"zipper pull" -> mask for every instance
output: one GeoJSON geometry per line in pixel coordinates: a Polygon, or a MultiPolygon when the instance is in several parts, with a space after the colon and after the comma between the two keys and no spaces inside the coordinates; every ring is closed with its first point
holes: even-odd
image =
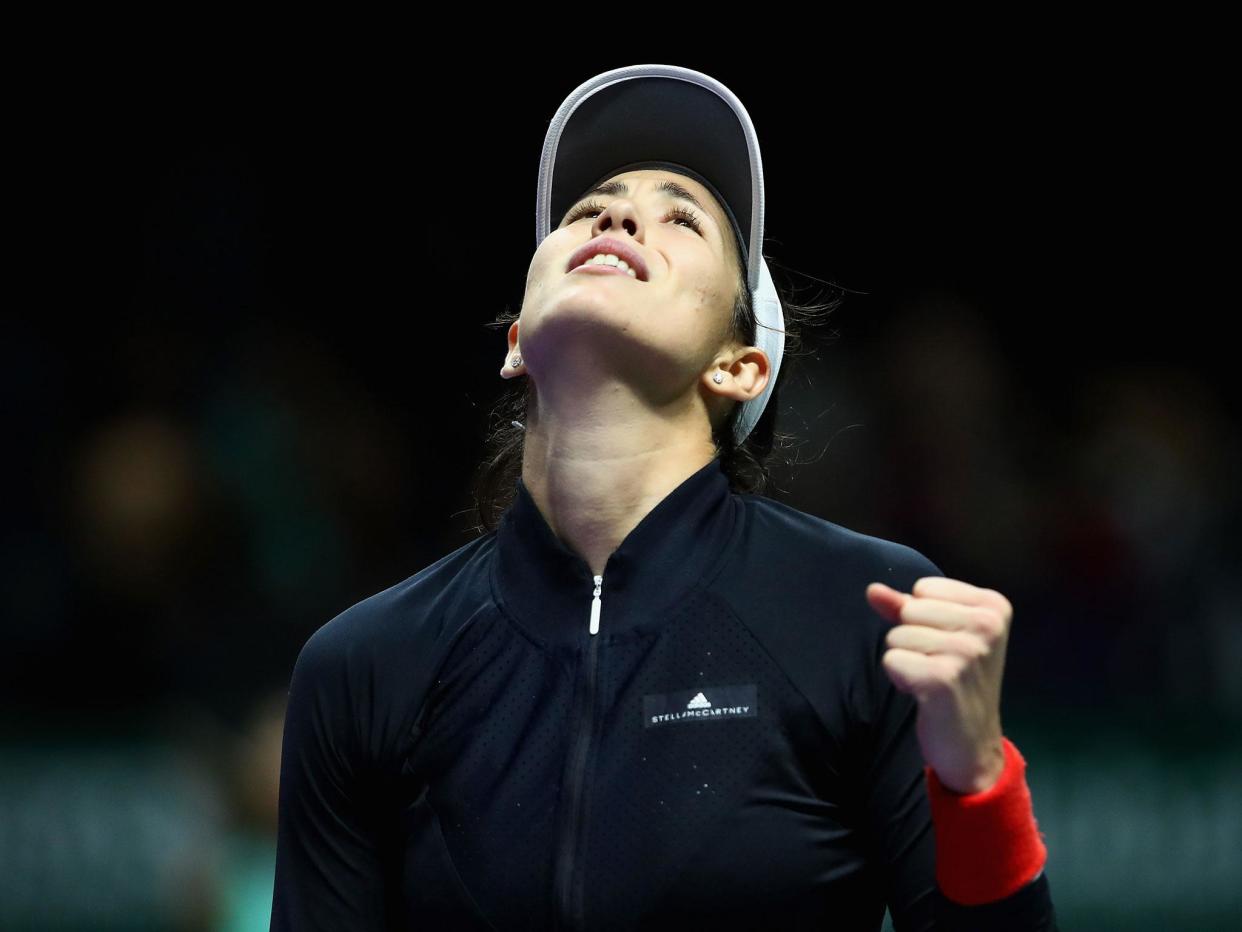
{"type": "Polygon", "coordinates": [[[590,625],[589,631],[592,636],[598,634],[601,609],[602,608],[600,595],[602,587],[602,575],[594,575],[594,581],[595,585],[591,610],[590,625]]]}

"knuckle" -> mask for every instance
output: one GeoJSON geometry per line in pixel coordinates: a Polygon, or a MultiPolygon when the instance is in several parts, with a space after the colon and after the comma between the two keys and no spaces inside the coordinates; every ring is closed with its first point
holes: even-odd
{"type": "Polygon", "coordinates": [[[984,590],[995,604],[995,610],[1004,618],[1011,618],[1013,614],[1013,607],[1010,601],[1000,592],[994,589],[989,588],[984,590]]]}
{"type": "Polygon", "coordinates": [[[976,616],[976,621],[979,633],[986,637],[992,638],[999,637],[1005,629],[1005,621],[994,609],[980,609],[976,616]]]}

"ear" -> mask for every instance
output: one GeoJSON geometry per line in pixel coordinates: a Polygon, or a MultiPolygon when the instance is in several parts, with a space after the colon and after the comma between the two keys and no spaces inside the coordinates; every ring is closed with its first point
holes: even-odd
{"type": "Polygon", "coordinates": [[[770,376],[770,364],[767,354],[756,346],[743,347],[731,357],[722,357],[715,366],[704,373],[702,380],[715,393],[743,403],[761,394],[770,376]],[[724,378],[719,384],[713,379],[717,372],[723,373],[724,378]]]}
{"type": "Polygon", "coordinates": [[[520,349],[518,343],[519,321],[515,320],[511,324],[508,330],[508,350],[506,354],[499,373],[502,378],[509,379],[526,372],[524,363],[514,366],[513,361],[520,356],[520,349]]]}

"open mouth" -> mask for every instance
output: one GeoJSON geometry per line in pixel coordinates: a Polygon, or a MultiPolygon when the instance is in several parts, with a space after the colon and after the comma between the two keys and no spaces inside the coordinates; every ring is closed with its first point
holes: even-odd
{"type": "Polygon", "coordinates": [[[567,264],[567,273],[585,269],[600,269],[609,270],[645,282],[648,278],[648,271],[644,260],[635,247],[617,238],[608,236],[600,236],[576,250],[567,264]],[[610,260],[600,260],[595,258],[602,255],[615,257],[617,261],[625,264],[624,269],[610,260]]]}

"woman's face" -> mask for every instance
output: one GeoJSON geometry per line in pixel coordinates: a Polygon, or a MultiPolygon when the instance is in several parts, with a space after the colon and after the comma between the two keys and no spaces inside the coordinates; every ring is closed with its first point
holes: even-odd
{"type": "Polygon", "coordinates": [[[510,338],[536,378],[550,367],[584,360],[597,375],[605,368],[650,391],[653,401],[666,401],[686,392],[688,384],[710,372],[715,361],[733,345],[732,318],[740,271],[734,234],[723,208],[703,185],[687,176],[659,168],[619,173],[572,205],[537,249],[529,267],[520,319],[511,327],[510,338]],[[635,252],[645,267],[642,278],[568,268],[579,248],[604,237],[619,240],[635,252]]]}

